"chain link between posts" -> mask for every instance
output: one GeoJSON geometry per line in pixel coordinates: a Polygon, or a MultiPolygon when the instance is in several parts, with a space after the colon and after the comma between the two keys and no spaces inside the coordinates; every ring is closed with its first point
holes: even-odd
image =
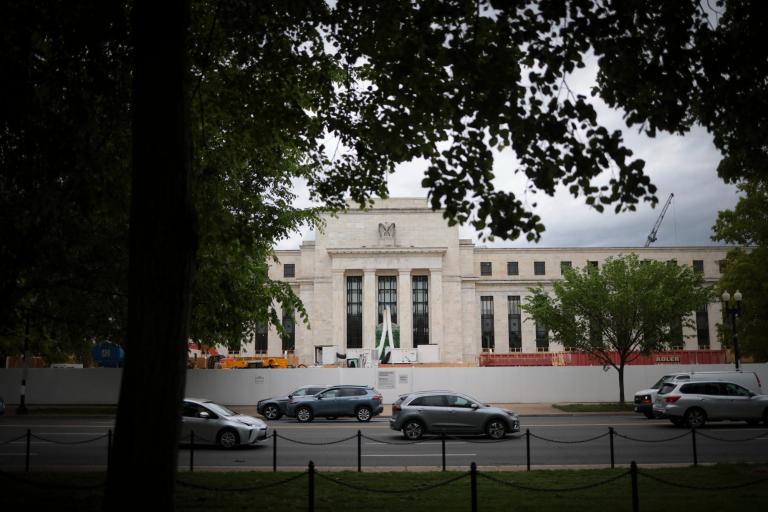
{"type": "Polygon", "coordinates": [[[607,479],[592,483],[579,486],[556,488],[544,488],[527,486],[495,477],[485,473],[477,472],[478,476],[486,479],[506,486],[528,491],[541,492],[567,492],[584,490],[599,487],[610,483],[630,475],[630,470],[607,479]]]}
{"type": "Polygon", "coordinates": [[[459,475],[434,484],[430,484],[420,485],[405,489],[382,489],[370,488],[345,482],[322,473],[316,472],[315,474],[320,478],[334,483],[338,485],[359,491],[384,494],[403,494],[421,492],[427,491],[448,485],[452,483],[468,477],[470,473],[466,472],[459,475]]]}
{"type": "Polygon", "coordinates": [[[530,434],[531,437],[541,440],[554,443],[565,444],[577,444],[591,442],[602,438],[611,434],[609,433],[604,433],[597,436],[583,440],[570,441],[564,440],[559,440],[551,439],[539,436],[534,434],[530,434]]]}
{"type": "Polygon", "coordinates": [[[180,479],[176,479],[178,484],[184,487],[201,490],[220,492],[249,492],[258,491],[286,484],[306,476],[308,472],[303,472],[288,478],[278,481],[257,486],[243,487],[219,488],[186,482],[180,479]]]}
{"type": "Polygon", "coordinates": [[[45,442],[62,445],[77,445],[86,444],[100,440],[108,437],[109,434],[105,434],[97,437],[85,440],[75,441],[57,441],[39,436],[32,433],[30,437],[45,442]]]}

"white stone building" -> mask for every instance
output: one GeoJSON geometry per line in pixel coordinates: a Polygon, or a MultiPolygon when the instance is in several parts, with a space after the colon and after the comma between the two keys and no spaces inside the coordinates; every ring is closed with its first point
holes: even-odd
{"type": "MultiPolygon", "coordinates": [[[[270,275],[273,279],[288,281],[307,308],[311,329],[296,321],[293,339],[282,340],[274,328],[261,328],[243,349],[244,354],[265,353],[275,356],[291,350],[307,365],[316,364],[316,347],[334,345],[342,352],[357,348],[373,348],[381,310],[387,302],[400,331],[400,347],[410,348],[425,343],[439,346],[439,359],[446,363],[477,363],[480,352],[491,350],[495,353],[561,351],[563,346],[548,340],[548,336],[518,307],[530,293],[528,288],[546,284],[561,278],[561,266],[601,265],[607,257],[636,252],[641,258],[671,261],[692,266],[712,284],[720,277],[720,262],[725,259],[726,247],[579,248],[485,248],[475,246],[472,240],[460,239],[457,226],[448,226],[441,213],[432,211],[424,198],[394,198],[378,201],[372,210],[363,211],[354,209],[327,219],[324,230],[317,233],[315,241],[305,241],[298,250],[281,250],[276,252],[280,262],[271,266],[270,275]]],[[[696,329],[685,328],[683,349],[721,349],[716,334],[716,324],[721,315],[719,304],[710,304],[706,310],[696,313],[696,329]]]]}

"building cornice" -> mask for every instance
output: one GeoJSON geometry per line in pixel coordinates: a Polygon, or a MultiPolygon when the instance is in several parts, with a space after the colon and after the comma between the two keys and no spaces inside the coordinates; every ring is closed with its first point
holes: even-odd
{"type": "Polygon", "coordinates": [[[441,255],[447,253],[447,247],[390,247],[382,246],[380,247],[337,248],[330,248],[326,250],[328,254],[334,256],[340,255],[343,256],[349,255],[358,256],[363,255],[363,256],[379,254],[384,254],[388,255],[395,254],[422,254],[441,255]]]}

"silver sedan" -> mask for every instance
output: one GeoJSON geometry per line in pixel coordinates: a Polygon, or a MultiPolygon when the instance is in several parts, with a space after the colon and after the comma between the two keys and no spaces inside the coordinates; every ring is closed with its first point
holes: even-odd
{"type": "Polygon", "coordinates": [[[250,445],[267,438],[269,434],[267,424],[259,419],[249,416],[239,414],[221,405],[206,399],[185,398],[183,404],[181,443],[212,444],[228,449],[241,445],[250,445]]]}

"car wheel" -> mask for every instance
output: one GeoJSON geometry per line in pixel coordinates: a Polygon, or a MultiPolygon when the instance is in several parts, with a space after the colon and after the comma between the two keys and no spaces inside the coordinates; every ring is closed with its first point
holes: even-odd
{"type": "Polygon", "coordinates": [[[491,438],[496,440],[504,438],[506,434],[506,426],[502,420],[497,418],[493,418],[486,424],[485,431],[486,435],[491,438]]]}
{"type": "Polygon", "coordinates": [[[356,411],[356,418],[361,422],[367,422],[371,420],[372,416],[372,410],[366,406],[361,406],[356,411]]]}
{"type": "Polygon", "coordinates": [[[654,419],[655,417],[652,411],[644,411],[644,416],[648,419],[654,419]]]}
{"type": "Polygon", "coordinates": [[[696,408],[692,408],[685,412],[685,424],[691,428],[699,428],[703,426],[706,422],[706,413],[702,409],[696,408]]]}
{"type": "Polygon", "coordinates": [[[233,448],[239,444],[239,436],[237,432],[231,429],[224,429],[218,433],[217,440],[217,444],[221,447],[225,449],[229,449],[233,448]]]}
{"type": "Polygon", "coordinates": [[[424,428],[422,424],[418,421],[413,420],[405,423],[402,430],[404,437],[409,440],[416,440],[421,439],[424,433],[424,428]]]}
{"type": "Polygon", "coordinates": [[[264,409],[263,415],[266,419],[271,420],[277,420],[283,415],[280,411],[278,406],[272,404],[268,404],[264,409]]]}
{"type": "Polygon", "coordinates": [[[312,411],[309,407],[303,406],[296,409],[296,417],[299,422],[306,423],[313,421],[313,415],[312,411]]]}

